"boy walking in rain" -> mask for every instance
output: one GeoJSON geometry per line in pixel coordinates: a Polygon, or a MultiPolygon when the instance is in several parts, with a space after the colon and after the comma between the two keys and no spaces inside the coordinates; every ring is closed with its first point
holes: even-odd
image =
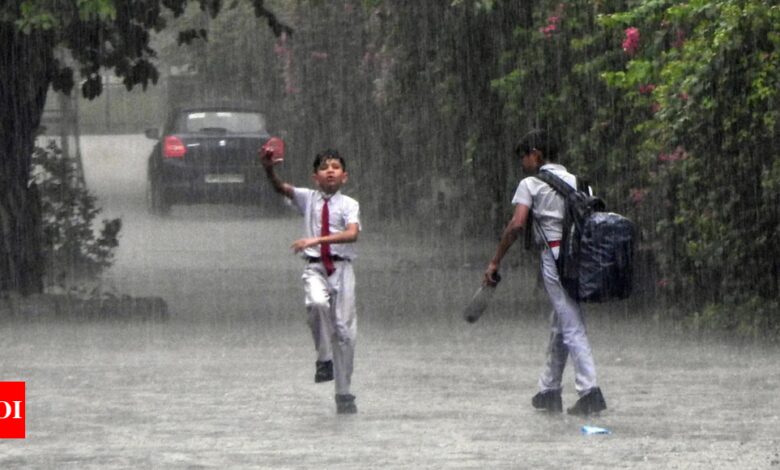
{"type": "Polygon", "coordinates": [[[314,382],[319,383],[335,380],[335,397],[337,414],[356,414],[355,396],[350,393],[356,335],[355,278],[351,262],[356,257],[353,243],[357,240],[361,228],[358,202],[339,191],[348,178],[344,160],[336,150],[329,149],[317,154],[314,160],[312,177],[317,190],[295,187],[279,179],[273,167],[281,161],[274,160],[272,151],[260,149],[260,157],[268,178],[276,191],[290,199],[304,217],[304,237],[293,242],[291,249],[303,258],[305,265],[303,276],[306,309],[317,355],[314,382]]]}
{"type": "MultiPolygon", "coordinates": [[[[483,284],[495,284],[494,276],[505,254],[517,238],[520,231],[535,225],[534,235],[537,245],[544,246],[541,255],[541,268],[544,286],[553,308],[551,315],[551,331],[545,368],[538,381],[539,391],[532,399],[532,407],[552,412],[562,412],[561,384],[564,368],[569,355],[572,359],[575,375],[575,387],[580,399],[567,412],[574,415],[589,415],[606,409],[606,404],[601,391],[597,384],[595,364],[586,332],[582,311],[578,302],[570,297],[562,285],[557,271],[556,260],[559,254],[565,205],[563,198],[548,184],[532,175],[521,180],[512,201],[515,206],[514,214],[503,232],[495,254],[485,271],[483,284]]],[[[516,152],[522,159],[522,166],[525,173],[535,175],[542,170],[551,172],[576,189],[576,177],[557,162],[557,144],[543,131],[533,131],[526,135],[516,148],[516,152]]]]}

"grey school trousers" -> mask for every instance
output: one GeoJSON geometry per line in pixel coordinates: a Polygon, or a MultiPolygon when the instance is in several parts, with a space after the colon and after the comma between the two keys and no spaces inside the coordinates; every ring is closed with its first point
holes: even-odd
{"type": "Polygon", "coordinates": [[[551,329],[546,364],[538,382],[540,391],[560,390],[562,386],[561,382],[564,369],[568,356],[572,359],[575,377],[575,388],[577,392],[581,396],[597,386],[595,364],[587,336],[581,308],[578,302],[571,298],[561,284],[555,262],[554,251],[557,256],[558,247],[551,249],[543,249],[541,256],[542,274],[545,288],[553,308],[550,319],[551,329]]]}
{"type": "Polygon", "coordinates": [[[305,291],[305,304],[308,314],[308,323],[312,333],[318,361],[333,360],[333,366],[336,394],[349,394],[353,367],[357,325],[355,298],[355,278],[351,261],[334,261],[335,271],[330,276],[326,275],[323,265],[317,262],[307,264],[302,277],[305,291]]]}

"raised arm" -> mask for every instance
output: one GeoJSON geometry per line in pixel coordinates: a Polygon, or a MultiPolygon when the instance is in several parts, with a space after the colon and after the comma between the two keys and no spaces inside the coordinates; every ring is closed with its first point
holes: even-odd
{"type": "Polygon", "coordinates": [[[281,180],[275,172],[274,166],[282,162],[280,161],[275,161],[271,158],[272,154],[268,154],[261,148],[258,152],[261,163],[265,170],[267,178],[272,185],[275,191],[280,194],[285,196],[291,200],[293,197],[293,186],[281,180]]]}

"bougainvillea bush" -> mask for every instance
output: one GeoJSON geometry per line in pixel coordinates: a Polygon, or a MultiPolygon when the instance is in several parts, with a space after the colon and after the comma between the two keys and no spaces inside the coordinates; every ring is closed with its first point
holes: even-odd
{"type": "Polygon", "coordinates": [[[780,5],[761,1],[728,1],[716,2],[699,0],[683,3],[668,1],[642,2],[628,11],[600,17],[600,24],[607,29],[625,32],[623,48],[630,58],[622,70],[606,71],[603,76],[608,85],[621,90],[635,109],[646,109],[645,118],[634,130],[642,138],[639,156],[644,162],[650,197],[646,202],[653,207],[655,248],[663,276],[660,282],[677,299],[688,299],[697,322],[758,333],[762,330],[780,331],[778,300],[780,269],[780,59],[780,5]]]}

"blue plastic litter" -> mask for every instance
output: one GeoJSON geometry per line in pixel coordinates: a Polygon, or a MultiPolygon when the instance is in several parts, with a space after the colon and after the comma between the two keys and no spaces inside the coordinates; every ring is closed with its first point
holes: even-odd
{"type": "Polygon", "coordinates": [[[587,435],[611,434],[613,433],[605,428],[585,425],[581,427],[582,434],[587,435]]]}

